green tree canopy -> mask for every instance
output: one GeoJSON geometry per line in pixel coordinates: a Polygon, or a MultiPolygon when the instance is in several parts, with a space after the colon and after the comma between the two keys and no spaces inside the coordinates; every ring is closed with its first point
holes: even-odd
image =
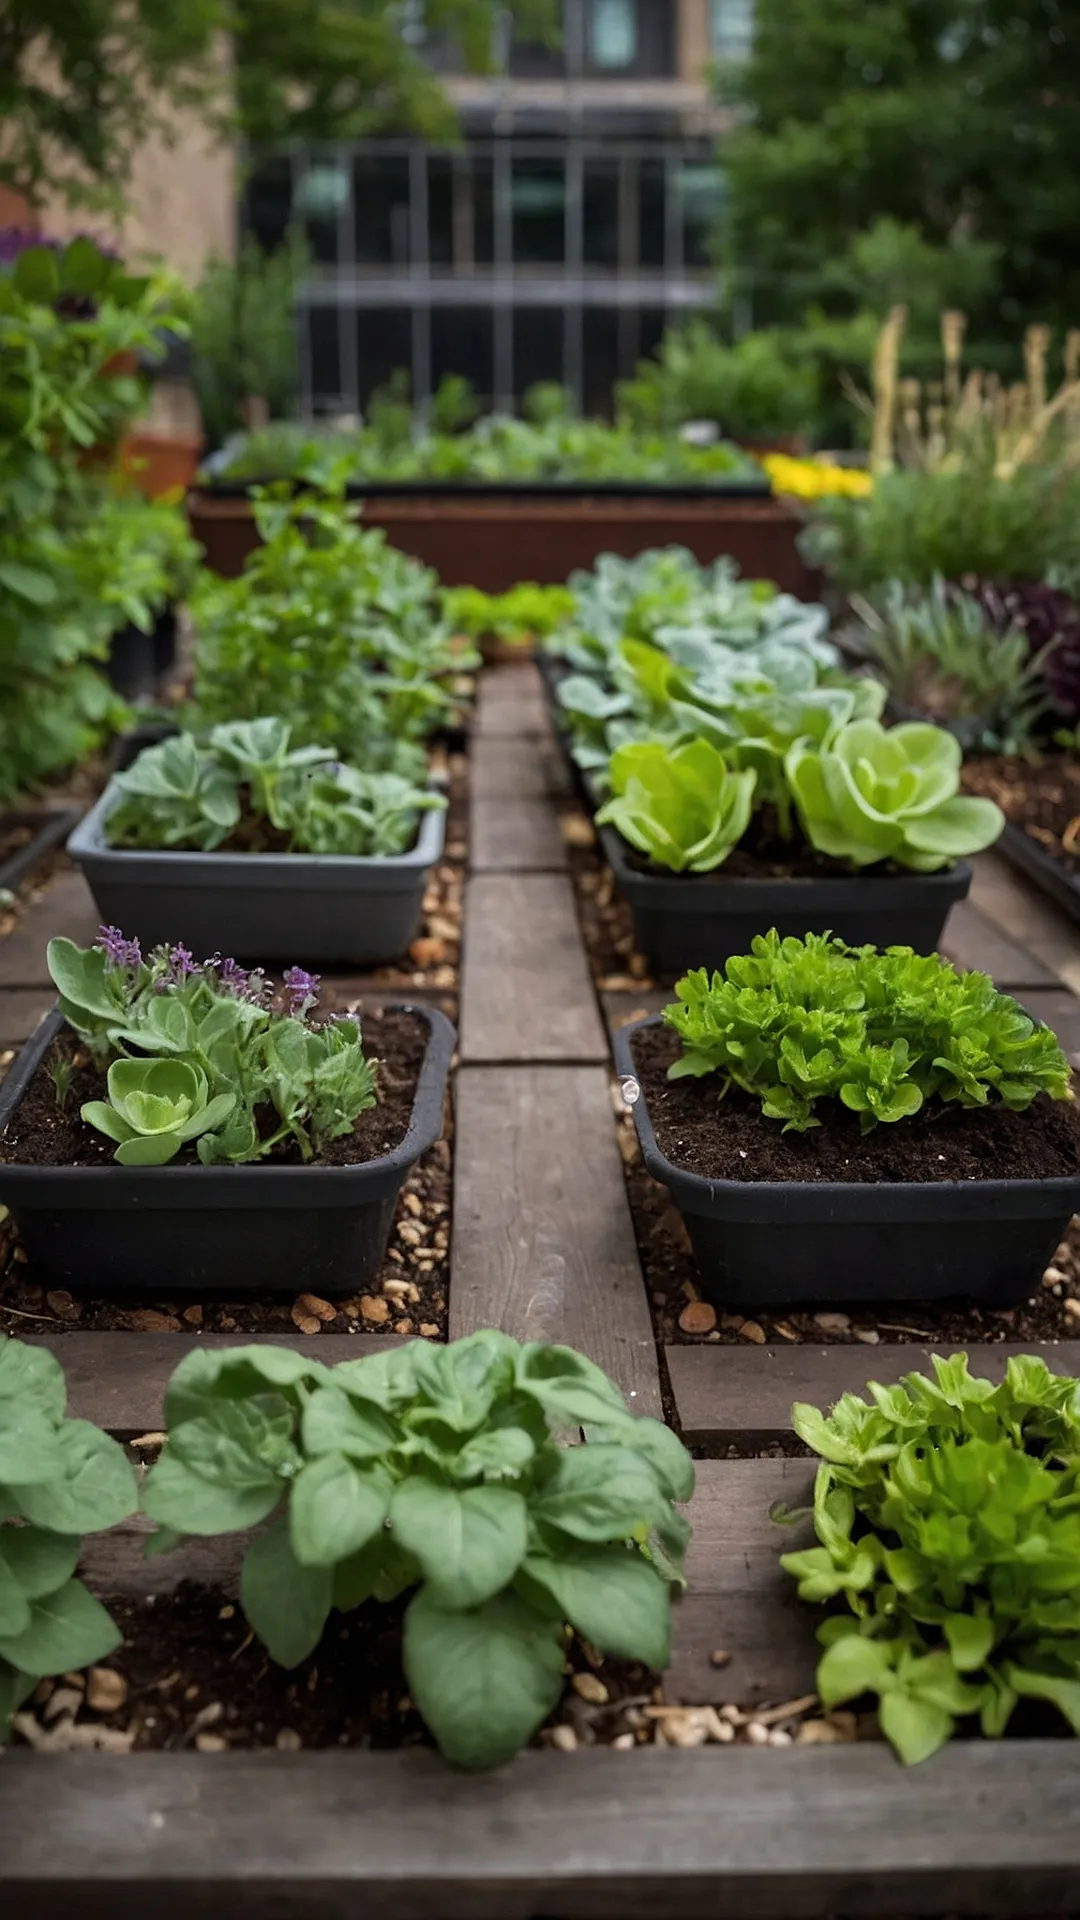
{"type": "MultiPolygon", "coordinates": [[[[385,130],[416,130],[433,137],[453,131],[453,114],[409,27],[410,13],[401,0],[0,0],[0,181],[36,202],[57,191],[76,204],[114,205],[122,196],[135,150],[151,130],[166,128],[177,109],[195,109],[252,142],[309,137],[330,140],[385,130]]],[[[423,15],[431,32],[452,34],[467,65],[489,66],[498,0],[427,0],[423,15]]],[[[522,33],[550,31],[555,12],[553,0],[528,0],[514,6],[515,29],[522,33]]]]}
{"type": "Polygon", "coordinates": [[[727,149],[738,258],[751,272],[757,321],[796,319],[814,302],[837,314],[865,304],[883,311],[896,295],[923,309],[941,299],[970,308],[978,335],[1014,341],[1025,323],[1039,319],[1061,327],[1080,322],[1080,173],[1075,162],[1080,114],[1080,16],[1074,0],[758,0],[755,49],[738,90],[747,113],[727,149]]]}

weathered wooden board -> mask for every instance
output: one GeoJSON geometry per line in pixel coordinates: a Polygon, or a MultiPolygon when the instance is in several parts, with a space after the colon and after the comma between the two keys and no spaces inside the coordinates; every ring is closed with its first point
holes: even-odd
{"type": "MultiPolygon", "coordinates": [[[[664,1356],[683,1434],[736,1444],[762,1445],[791,1436],[790,1408],[795,1401],[807,1401],[823,1408],[833,1405],[844,1392],[864,1393],[869,1379],[891,1386],[909,1371],[929,1372],[932,1351],[946,1357],[953,1347],[912,1344],[887,1345],[778,1343],[775,1347],[708,1345],[668,1346],[664,1356]]],[[[972,1343],[967,1347],[973,1371],[995,1380],[1002,1378],[1010,1355],[1039,1353],[1055,1373],[1080,1374],[1080,1340],[1056,1343],[972,1343]]]]}
{"type": "Polygon", "coordinates": [[[1080,993],[1080,929],[1024,877],[1015,872],[1000,855],[990,852],[976,857],[970,898],[972,905],[1045,965],[1072,990],[1080,993]]]}
{"type": "Polygon", "coordinates": [[[81,945],[90,945],[97,936],[100,918],[80,871],[72,870],[57,873],[40,896],[18,921],[13,932],[0,945],[0,988],[52,986],[46,964],[46,946],[51,938],[64,934],[81,945]]]}
{"type": "Polygon", "coordinates": [[[925,1766],[903,1770],[884,1746],[754,1750],[530,1752],[489,1778],[454,1773],[429,1752],[225,1755],[51,1756],[11,1753],[0,1768],[0,1901],[20,1920],[234,1920],[621,1920],[821,1920],[821,1916],[1044,1915],[1075,1910],[1080,1878],[1080,1750],[1074,1742],[958,1742],[925,1766]]]}
{"type": "Polygon", "coordinates": [[[569,794],[569,779],[553,741],[546,736],[537,738],[493,736],[476,738],[470,758],[470,787],[474,795],[486,798],[561,798],[569,794]]]}
{"type": "MultiPolygon", "coordinates": [[[[162,1333],[73,1331],[59,1334],[19,1336],[52,1352],[64,1367],[68,1386],[68,1413],[118,1433],[135,1435],[160,1429],[165,1387],[176,1366],[194,1347],[215,1350],[262,1344],[286,1346],[330,1365],[377,1350],[386,1345],[386,1336],[338,1334],[265,1336],[162,1333]]],[[[396,1336],[388,1336],[392,1345],[402,1344],[396,1336]]]]}
{"type": "Polygon", "coordinates": [[[0,1049],[21,1045],[35,1029],[55,1000],[55,990],[50,987],[8,988],[0,991],[0,1049]]]}
{"type": "Polygon", "coordinates": [[[530,661],[517,666],[508,665],[486,670],[481,674],[474,727],[474,738],[539,736],[548,732],[549,724],[538,673],[530,661]]]}
{"type": "Polygon", "coordinates": [[[952,908],[941,943],[941,951],[960,968],[978,970],[989,974],[999,987],[1011,992],[1032,987],[1054,987],[1057,975],[1025,945],[1020,928],[1007,932],[968,900],[952,908]]]}
{"type": "Polygon", "coordinates": [[[659,1378],[654,1341],[616,1143],[607,1074],[601,1067],[462,1068],[458,1073],[450,1330],[452,1338],[485,1326],[497,1326],[519,1338],[567,1343],[587,1353],[618,1382],[638,1412],[660,1414],[659,1378]]]}
{"type": "Polygon", "coordinates": [[[466,885],[464,974],[462,990],[461,1055],[463,1062],[598,1062],[608,1059],[607,1042],[593,993],[577,923],[572,886],[567,875],[535,874],[475,874],[466,885]]]}
{"type": "Polygon", "coordinates": [[[1062,987],[1057,989],[1039,989],[1026,991],[1020,994],[1023,1005],[1031,1014],[1051,1027],[1057,1036],[1074,1069],[1080,1069],[1080,998],[1062,987]]]}
{"type": "Polygon", "coordinates": [[[548,799],[484,798],[473,799],[470,820],[470,867],[476,872],[561,872],[568,868],[567,850],[559,828],[558,817],[548,799]]]}

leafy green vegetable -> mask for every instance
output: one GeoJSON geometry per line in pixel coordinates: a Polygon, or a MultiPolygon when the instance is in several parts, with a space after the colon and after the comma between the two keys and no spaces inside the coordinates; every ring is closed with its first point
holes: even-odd
{"type": "Polygon", "coordinates": [[[109,1616],[75,1576],[83,1534],[104,1530],[124,1519],[136,1506],[135,1479],[122,1448],[88,1422],[65,1418],[66,1391],[62,1368],[53,1355],[0,1334],[0,1742],[6,1737],[12,1715],[41,1678],[101,1660],[116,1649],[122,1639],[109,1616]]]}
{"type": "Polygon", "coordinates": [[[721,753],[700,737],[671,749],[659,742],[637,742],[622,747],[612,756],[610,774],[613,796],[596,816],[598,824],[613,824],[631,845],[671,871],[709,872],[722,865],[749,825],[756,777],[755,771],[730,772],[721,753]]]}
{"type": "Polygon", "coordinates": [[[108,1102],[88,1102],[81,1117],[120,1143],[116,1158],[126,1165],[161,1165],[193,1139],[202,1164],[250,1162],[265,1157],[282,1141],[292,1138],[307,1161],[328,1141],[351,1133],[359,1114],[377,1104],[374,1072],[364,1055],[359,1024],[352,1016],[314,1025],[308,1017],[316,1002],[320,979],[297,967],[286,970],[282,990],[276,995],[259,970],[248,973],[220,955],[197,966],[183,946],[155,948],[144,961],[138,945],[110,927],[95,948],[80,949],[64,937],[50,941],[46,956],[65,1019],[107,1071],[108,1102]]]}
{"type": "Polygon", "coordinates": [[[959,742],[945,729],[914,722],[886,730],[877,720],[867,719],[851,723],[821,744],[798,739],[789,750],[784,764],[802,829],[813,846],[825,854],[863,866],[887,859],[920,872],[937,871],[961,856],[979,851],[996,841],[1005,823],[1001,809],[992,801],[958,794],[962,753],[959,742]]]}
{"type": "Polygon", "coordinates": [[[105,833],[110,845],[135,848],[193,848],[209,852],[222,845],[244,816],[253,829],[244,843],[251,852],[282,850],[267,829],[288,835],[287,851],[370,857],[392,856],[408,849],[415,841],[419,813],[446,808],[445,797],[393,773],[366,773],[333,760],[322,746],[291,748],[289,723],[271,716],[214,727],[205,746],[186,733],[144,750],[127,771],[113,777],[121,797],[105,819],[105,833]]]}
{"type": "Polygon", "coordinates": [[[246,1551],[240,1594],[249,1623],[277,1662],[293,1667],[314,1652],[331,1611],[414,1591],[405,1615],[404,1662],[408,1687],[447,1760],[469,1769],[499,1765],[531,1738],[562,1693],[567,1623],[603,1651],[663,1668],[669,1656],[669,1582],[680,1583],[689,1527],[673,1507],[693,1492],[693,1463],[677,1438],[657,1421],[632,1418],[619,1391],[597,1366],[568,1348],[519,1343],[490,1329],[442,1348],[418,1342],[331,1367],[286,1349],[260,1346],[189,1354],[172,1376],[166,1399],[169,1440],[146,1482],[144,1508],[160,1524],[165,1551],[185,1534],[212,1535],[272,1522],[246,1551]],[[552,1436],[587,1425],[588,1444],[566,1448],[552,1436]]]}
{"type": "Polygon", "coordinates": [[[846,1393],[828,1418],[807,1404],[793,1407],[794,1430],[821,1458],[813,1501],[818,1547],[782,1555],[781,1565],[798,1580],[799,1597],[811,1603],[841,1601],[848,1611],[832,1614],[821,1624],[817,1690],[826,1709],[868,1693],[878,1695],[881,1728],[906,1764],[925,1760],[950,1738],[959,1719],[977,1715],[984,1735],[1001,1736],[1021,1696],[1049,1701],[1080,1733],[1080,1382],[1052,1375],[1040,1357],[1011,1357],[1001,1385],[970,1374],[966,1353],[943,1359],[933,1354],[933,1379],[912,1372],[893,1388],[870,1383],[868,1400],[846,1393]]]}
{"type": "Polygon", "coordinates": [[[443,602],[451,625],[475,641],[490,635],[507,645],[524,644],[533,639],[545,637],[573,612],[574,595],[564,586],[522,582],[502,594],[491,595],[471,586],[446,589],[443,602]]]}
{"type": "Polygon", "coordinates": [[[357,525],[359,509],[346,503],[340,472],[329,475],[324,488],[293,494],[288,484],[256,490],[254,511],[262,544],[249,555],[240,578],[226,581],[204,571],[190,599],[196,632],[194,728],[201,730],[242,719],[278,714],[289,723],[297,746],[319,745],[369,773],[391,771],[419,782],[425,774],[423,743],[455,710],[452,676],[479,660],[462,647],[439,608],[438,581],[432,572],[388,545],[380,530],[357,525]]]}
{"type": "Polygon", "coordinates": [[[681,1037],[684,1052],[669,1070],[669,1078],[723,1074],[722,1096],[732,1084],[760,1099],[765,1116],[783,1121],[785,1130],[804,1131],[820,1124],[819,1103],[836,1100],[859,1115],[864,1133],[879,1123],[900,1121],[931,1101],[956,1101],[970,1107],[997,1100],[1014,1111],[1025,1111],[1041,1091],[1056,1099],[1072,1098],[1070,1065],[1051,1030],[1036,1025],[1011,998],[997,991],[988,976],[975,972],[960,974],[938,955],[920,956],[908,948],[852,948],[827,934],[782,938],[774,930],[753,940],[751,954],[729,958],[723,974],[692,971],[676,985],[677,1001],[665,1009],[664,1019],[681,1037]]]}

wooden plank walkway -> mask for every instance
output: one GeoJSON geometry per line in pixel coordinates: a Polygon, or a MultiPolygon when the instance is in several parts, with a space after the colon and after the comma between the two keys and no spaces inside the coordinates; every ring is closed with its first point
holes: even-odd
{"type": "Polygon", "coordinates": [[[461,1055],[463,1062],[607,1062],[608,1048],[579,934],[572,885],[566,874],[485,873],[472,875],[466,883],[464,960],[462,984],[461,1055]]]}

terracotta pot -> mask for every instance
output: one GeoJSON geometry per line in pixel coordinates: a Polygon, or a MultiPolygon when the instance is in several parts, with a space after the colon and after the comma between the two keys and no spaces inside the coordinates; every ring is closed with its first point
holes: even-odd
{"type": "Polygon", "coordinates": [[[172,492],[183,493],[192,485],[201,457],[201,439],[194,435],[161,435],[135,431],[124,436],[119,451],[120,468],[147,497],[155,499],[172,492]]]}

